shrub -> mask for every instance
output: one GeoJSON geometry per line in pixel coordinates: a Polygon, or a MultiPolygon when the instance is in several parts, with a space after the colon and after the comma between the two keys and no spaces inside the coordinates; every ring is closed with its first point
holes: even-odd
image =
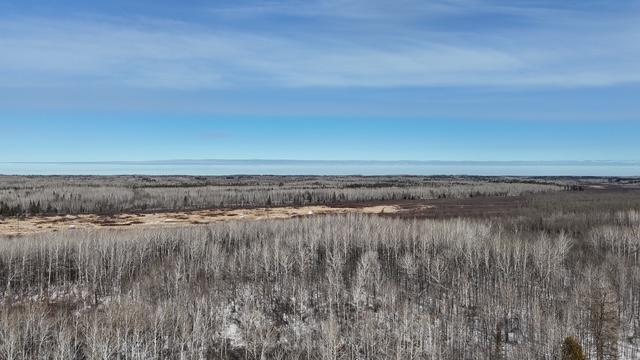
{"type": "Polygon", "coordinates": [[[586,357],[583,351],[582,347],[578,341],[575,337],[566,337],[563,344],[562,351],[562,360],[586,360],[586,357]]]}

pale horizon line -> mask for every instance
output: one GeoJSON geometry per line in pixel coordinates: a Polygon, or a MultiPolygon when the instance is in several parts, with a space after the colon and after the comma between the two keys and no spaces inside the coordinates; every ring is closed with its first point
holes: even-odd
{"type": "Polygon", "coordinates": [[[0,163],[9,164],[92,164],[116,165],[120,164],[143,165],[194,165],[201,164],[203,165],[221,163],[262,163],[275,164],[280,163],[287,164],[347,164],[351,165],[362,164],[378,164],[382,165],[403,164],[426,165],[572,165],[576,166],[581,165],[595,165],[640,166],[640,160],[366,160],[348,159],[342,160],[320,159],[271,159],[248,158],[244,159],[167,159],[145,160],[109,160],[87,161],[0,161],[0,163]]]}

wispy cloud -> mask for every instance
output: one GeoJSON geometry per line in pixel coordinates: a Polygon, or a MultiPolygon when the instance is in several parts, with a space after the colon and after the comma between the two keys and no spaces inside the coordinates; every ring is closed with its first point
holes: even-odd
{"type": "Polygon", "coordinates": [[[533,6],[513,1],[509,5],[479,0],[435,1],[421,2],[406,0],[400,2],[352,0],[322,0],[314,2],[281,1],[220,6],[209,10],[217,22],[195,24],[164,19],[69,17],[65,18],[29,17],[0,18],[0,87],[59,87],[88,86],[188,90],[224,88],[373,87],[489,86],[494,87],[575,87],[616,85],[640,82],[640,27],[635,16],[611,10],[596,12],[582,8],[555,8],[550,3],[533,6]],[[323,18],[322,22],[292,22],[279,26],[274,19],[283,16],[298,18],[323,18]],[[237,18],[261,19],[252,27],[237,18]]]}
{"type": "Polygon", "coordinates": [[[233,17],[282,16],[317,18],[322,17],[356,19],[383,19],[387,20],[400,17],[405,18],[415,16],[418,11],[423,15],[434,16],[459,11],[462,4],[467,7],[475,6],[474,2],[464,0],[460,1],[443,1],[439,0],[431,1],[399,0],[393,2],[376,0],[331,0],[299,1],[275,0],[275,1],[223,4],[214,5],[208,10],[214,14],[233,17]]]}

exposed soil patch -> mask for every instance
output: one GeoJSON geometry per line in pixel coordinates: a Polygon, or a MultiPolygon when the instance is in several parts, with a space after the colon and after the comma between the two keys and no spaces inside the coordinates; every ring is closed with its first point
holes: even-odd
{"type": "Polygon", "coordinates": [[[178,212],[122,214],[108,216],[97,215],[40,216],[23,219],[12,218],[0,219],[0,235],[13,236],[41,232],[112,227],[120,227],[169,226],[195,224],[205,224],[222,221],[240,221],[270,219],[285,219],[306,216],[353,213],[362,213],[404,218],[498,217],[527,215],[545,213],[553,209],[565,212],[578,212],[595,207],[611,211],[617,211],[627,209],[640,209],[640,188],[636,186],[587,185],[583,190],[535,194],[523,196],[484,196],[464,198],[449,198],[422,200],[402,200],[355,202],[337,204],[326,206],[283,207],[223,210],[219,209],[178,212]]]}
{"type": "Polygon", "coordinates": [[[85,229],[110,227],[163,226],[185,224],[205,224],[214,222],[235,220],[285,219],[294,217],[333,214],[358,213],[378,214],[383,213],[393,213],[399,210],[397,206],[387,204],[358,207],[335,207],[319,206],[268,208],[225,210],[204,210],[175,213],[123,214],[110,216],[98,215],[78,215],[70,216],[30,217],[25,219],[9,218],[0,223],[0,235],[14,236],[42,232],[52,232],[64,230],[85,229]]]}

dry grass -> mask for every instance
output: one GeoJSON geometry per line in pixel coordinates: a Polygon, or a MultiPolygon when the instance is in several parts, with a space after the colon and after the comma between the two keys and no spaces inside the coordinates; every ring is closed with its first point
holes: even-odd
{"type": "Polygon", "coordinates": [[[207,224],[215,222],[243,220],[247,221],[269,219],[286,219],[304,216],[354,213],[373,214],[389,214],[399,212],[399,207],[392,205],[381,205],[352,208],[347,207],[307,206],[225,210],[200,210],[185,212],[180,212],[137,214],[123,214],[104,216],[92,214],[57,216],[34,216],[22,219],[16,218],[10,218],[0,221],[0,235],[19,236],[28,234],[72,230],[90,229],[114,227],[169,227],[187,224],[207,224]]]}

